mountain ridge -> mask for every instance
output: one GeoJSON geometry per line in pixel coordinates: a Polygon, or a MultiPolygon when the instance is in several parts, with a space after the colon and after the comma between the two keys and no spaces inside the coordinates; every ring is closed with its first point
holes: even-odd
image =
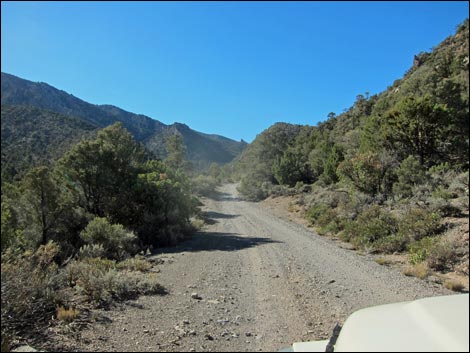
{"type": "MultiPolygon", "coordinates": [[[[2,140],[5,131],[9,131],[9,137],[6,141],[12,142],[12,132],[20,140],[26,132],[21,130],[25,125],[16,125],[17,131],[12,131],[7,125],[13,121],[11,116],[7,119],[2,119],[5,112],[4,107],[23,107],[27,110],[27,115],[36,112],[38,117],[37,125],[45,124],[44,118],[48,115],[47,124],[58,119],[65,123],[64,117],[72,117],[93,125],[100,129],[119,121],[134,137],[159,158],[164,158],[166,154],[164,138],[169,135],[177,133],[181,135],[187,150],[187,157],[196,169],[201,170],[208,167],[211,163],[225,164],[230,162],[243,151],[247,144],[243,141],[237,141],[215,134],[206,134],[192,129],[186,124],[177,122],[170,125],[165,124],[148,116],[127,111],[119,107],[109,104],[96,105],[85,101],[67,92],[54,87],[44,82],[33,82],[8,73],[1,72],[2,140]],[[34,107],[40,110],[28,110],[24,107],[34,107]],[[54,118],[50,116],[51,112],[54,118]]],[[[53,123],[54,131],[41,131],[42,136],[48,133],[53,135],[60,135],[59,125],[53,123]]],[[[7,159],[13,160],[16,158],[10,158],[2,153],[2,162],[7,159]]],[[[29,150],[29,153],[41,155],[43,151],[37,151],[29,150]]],[[[2,149],[10,150],[8,145],[2,142],[2,149]]],[[[17,110],[9,109],[8,114],[12,114],[17,110]]],[[[27,131],[28,138],[31,139],[31,131],[27,131]]],[[[39,156],[31,156],[30,159],[36,160],[39,156]]],[[[84,132],[79,129],[77,137],[84,132]]],[[[51,141],[59,141],[56,136],[51,141]]]]}

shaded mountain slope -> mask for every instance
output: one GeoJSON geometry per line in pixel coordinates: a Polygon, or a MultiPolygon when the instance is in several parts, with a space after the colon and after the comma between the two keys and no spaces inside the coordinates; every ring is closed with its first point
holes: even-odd
{"type": "MultiPolygon", "coordinates": [[[[11,144],[18,145],[26,141],[31,141],[30,146],[20,146],[24,149],[28,149],[31,160],[40,160],[41,156],[54,157],[45,151],[45,147],[52,150],[56,149],[58,141],[73,141],[65,136],[60,137],[61,129],[56,123],[60,121],[67,124],[63,117],[70,117],[72,125],[80,121],[96,128],[103,128],[116,122],[121,122],[125,128],[131,132],[137,141],[141,142],[158,157],[166,157],[164,137],[176,133],[182,135],[186,147],[188,159],[199,169],[206,167],[213,163],[225,164],[233,160],[246,146],[245,141],[238,142],[221,136],[204,134],[191,129],[186,125],[178,123],[167,125],[144,115],[131,113],[112,105],[96,105],[88,103],[68,93],[53,87],[45,83],[36,83],[5,73],[1,73],[1,101],[2,107],[10,107],[8,111],[2,109],[2,140],[4,132],[15,130],[15,134],[10,136],[1,144],[5,149],[5,154],[2,150],[2,162],[8,160],[10,165],[17,159],[9,156],[11,144]],[[33,113],[37,113],[38,124],[43,131],[51,130],[49,134],[57,135],[55,139],[49,140],[47,146],[42,142],[33,139],[44,133],[31,134],[29,127],[23,131],[27,124],[33,121],[33,113]],[[26,124],[18,124],[18,118],[28,116],[26,124]],[[50,115],[51,111],[61,115],[60,120],[57,115],[50,115]],[[14,120],[17,124],[14,128],[9,126],[14,120]],[[14,105],[24,107],[18,110],[13,109],[14,105]],[[7,119],[3,117],[4,113],[9,115],[7,119]],[[26,107],[36,108],[40,110],[32,110],[26,107]],[[52,116],[58,119],[52,121],[52,116]],[[16,112],[18,116],[14,119],[16,112]]],[[[70,130],[68,125],[66,129],[72,136],[74,130],[78,139],[82,134],[81,128],[70,130]]]]}
{"type": "Polygon", "coordinates": [[[69,116],[30,106],[19,106],[1,105],[1,156],[2,178],[10,179],[15,176],[20,177],[32,165],[47,164],[63,155],[70,146],[78,142],[83,138],[89,137],[99,129],[98,125],[81,118],[69,116]]]}

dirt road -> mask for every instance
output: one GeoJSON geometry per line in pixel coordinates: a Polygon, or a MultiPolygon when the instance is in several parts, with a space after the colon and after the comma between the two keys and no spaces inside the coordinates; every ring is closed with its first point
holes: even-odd
{"type": "Polygon", "coordinates": [[[334,242],[316,235],[301,226],[276,217],[256,204],[239,200],[234,185],[227,185],[220,189],[222,193],[218,200],[206,199],[204,210],[212,222],[199,233],[175,248],[164,249],[155,256],[164,263],[158,264],[160,282],[170,293],[164,296],[142,297],[136,301],[129,302],[120,309],[101,313],[106,319],[83,332],[80,350],[91,351],[274,351],[290,346],[293,342],[327,338],[337,322],[341,323],[355,310],[369,306],[451,293],[445,289],[414,278],[406,277],[395,270],[379,265],[366,256],[338,247],[334,242]]]}

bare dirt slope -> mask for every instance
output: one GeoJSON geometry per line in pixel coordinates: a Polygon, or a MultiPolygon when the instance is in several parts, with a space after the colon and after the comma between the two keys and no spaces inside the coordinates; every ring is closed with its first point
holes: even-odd
{"type": "Polygon", "coordinates": [[[174,248],[162,249],[155,257],[159,258],[160,282],[170,292],[164,296],[142,297],[117,309],[101,313],[106,318],[83,332],[79,350],[91,351],[273,351],[290,346],[293,342],[327,338],[337,322],[341,323],[355,310],[369,306],[453,293],[443,288],[417,279],[404,276],[397,271],[377,264],[369,258],[339,247],[332,241],[318,236],[303,226],[278,218],[257,204],[238,200],[235,185],[225,185],[218,200],[206,199],[204,210],[213,222],[189,240],[174,248]]]}

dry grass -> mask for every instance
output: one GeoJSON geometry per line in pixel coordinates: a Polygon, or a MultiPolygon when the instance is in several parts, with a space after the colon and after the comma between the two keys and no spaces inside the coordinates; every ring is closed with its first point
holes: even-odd
{"type": "Polygon", "coordinates": [[[460,292],[464,290],[465,288],[465,286],[463,284],[456,280],[448,280],[444,282],[444,287],[448,289],[456,292],[460,292]]]}
{"type": "Polygon", "coordinates": [[[67,309],[62,306],[58,306],[56,311],[57,319],[61,321],[70,322],[74,320],[79,316],[80,312],[78,309],[70,308],[67,309]]]}
{"type": "Polygon", "coordinates": [[[11,350],[11,341],[12,341],[11,337],[3,334],[3,332],[2,331],[1,342],[1,352],[10,352],[11,350]]]}
{"type": "Polygon", "coordinates": [[[407,276],[413,276],[422,279],[426,278],[429,274],[429,270],[426,263],[422,262],[417,264],[413,266],[408,267],[403,270],[403,274],[407,276]]]}
{"type": "Polygon", "coordinates": [[[381,257],[376,259],[375,258],[375,262],[380,265],[389,265],[393,263],[389,260],[385,258],[381,257]]]}
{"type": "Polygon", "coordinates": [[[288,209],[288,212],[292,213],[295,212],[295,206],[293,202],[289,203],[288,207],[287,211],[288,209]]]}
{"type": "Polygon", "coordinates": [[[197,218],[193,218],[189,221],[191,222],[191,226],[196,230],[201,230],[204,226],[205,225],[205,221],[203,219],[197,218]]]}
{"type": "Polygon", "coordinates": [[[120,269],[124,269],[130,271],[134,271],[145,272],[149,271],[152,267],[151,263],[144,259],[138,258],[129,258],[117,264],[117,268],[120,269]]]}

